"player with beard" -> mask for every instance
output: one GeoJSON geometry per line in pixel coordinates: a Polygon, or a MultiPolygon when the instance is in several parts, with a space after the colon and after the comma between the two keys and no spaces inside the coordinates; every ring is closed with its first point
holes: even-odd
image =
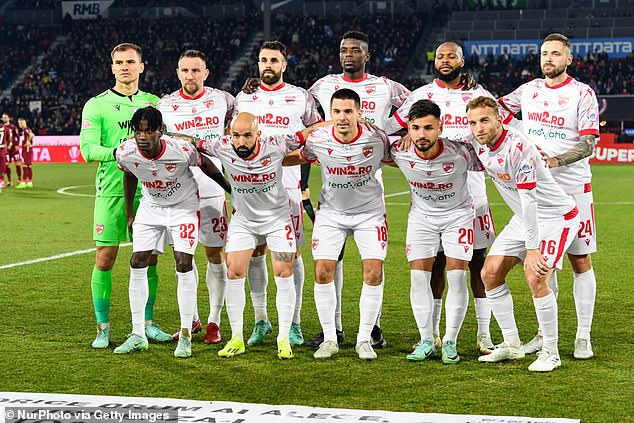
{"type": "MultiPolygon", "coordinates": [[[[413,91],[400,109],[391,117],[387,126],[388,135],[407,126],[409,109],[419,100],[431,100],[440,106],[442,112],[443,136],[449,139],[462,142],[470,135],[466,114],[466,106],[471,99],[481,96],[494,97],[480,85],[474,84],[469,75],[463,73],[464,59],[462,48],[454,42],[445,42],[437,48],[435,58],[437,77],[434,81],[413,91]]],[[[473,256],[469,264],[471,289],[473,293],[477,325],[477,346],[483,354],[490,353],[494,347],[490,335],[490,323],[491,313],[486,296],[481,274],[487,248],[491,246],[495,238],[495,231],[486,193],[484,173],[470,171],[468,175],[469,188],[474,200],[475,212],[475,232],[473,256]]],[[[445,273],[446,259],[443,251],[438,251],[431,277],[432,290],[434,294],[434,337],[436,348],[440,348],[440,323],[442,311],[442,298],[445,287],[445,273]]],[[[451,283],[446,298],[446,309],[458,310],[461,315],[468,305],[468,291],[452,289],[451,283]]],[[[447,315],[447,321],[454,320],[452,316],[447,315]]]]}
{"type": "MultiPolygon", "coordinates": [[[[589,157],[593,152],[599,133],[599,115],[597,98],[592,88],[568,75],[567,68],[572,62],[571,43],[565,35],[553,33],[547,36],[542,43],[540,61],[544,79],[536,79],[524,84],[511,93],[499,99],[499,104],[513,114],[521,111],[524,134],[541,149],[543,157],[556,181],[575,201],[579,209],[581,222],[575,238],[567,253],[573,270],[574,285],[573,289],[577,316],[577,330],[573,356],[578,359],[588,359],[594,356],[590,335],[596,296],[596,279],[592,265],[591,254],[597,251],[595,221],[589,157]]],[[[541,332],[533,339],[524,345],[525,353],[535,353],[542,348],[543,338],[541,332]]],[[[554,271],[550,283],[552,291],[557,292],[557,275],[554,271]]]]}
{"type": "MultiPolygon", "coordinates": [[[[242,92],[237,95],[235,113],[248,112],[258,117],[258,125],[264,137],[282,133],[294,133],[321,120],[313,98],[306,90],[284,82],[283,75],[287,66],[285,45],[278,41],[265,41],[260,49],[258,61],[260,84],[253,93],[247,94],[242,92]]],[[[290,345],[301,345],[303,341],[300,317],[304,282],[304,267],[300,249],[304,244],[304,230],[302,200],[302,194],[300,188],[300,166],[286,166],[283,170],[282,181],[289,197],[295,236],[297,240],[297,251],[293,271],[293,276],[296,295],[296,301],[290,333],[290,345]]],[[[265,260],[266,244],[257,247],[250,261],[248,271],[248,279],[255,316],[255,325],[251,336],[248,341],[248,345],[254,345],[264,342],[265,335],[271,331],[271,325],[268,318],[266,294],[268,282],[268,273],[265,260]]]]}

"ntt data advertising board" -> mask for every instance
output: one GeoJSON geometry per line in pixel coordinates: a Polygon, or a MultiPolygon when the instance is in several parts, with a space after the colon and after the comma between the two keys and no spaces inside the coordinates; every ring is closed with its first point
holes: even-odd
{"type": "MultiPolygon", "coordinates": [[[[523,57],[529,54],[537,54],[543,41],[540,39],[531,39],[527,40],[499,40],[465,41],[465,54],[468,58],[475,53],[479,56],[486,56],[490,54],[497,56],[504,54],[508,54],[515,57],[523,57]]],[[[574,56],[583,56],[589,52],[594,52],[607,53],[610,58],[625,58],[633,52],[634,41],[634,37],[626,38],[601,38],[571,39],[574,56]]]]}

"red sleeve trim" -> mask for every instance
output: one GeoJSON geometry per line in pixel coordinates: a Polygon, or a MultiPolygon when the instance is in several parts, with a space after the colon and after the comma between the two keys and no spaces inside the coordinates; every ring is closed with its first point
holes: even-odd
{"type": "Polygon", "coordinates": [[[513,119],[514,115],[513,111],[504,103],[503,98],[499,98],[501,99],[498,99],[498,102],[509,114],[506,119],[504,119],[503,123],[506,124],[507,124],[513,119]]]}
{"type": "Polygon", "coordinates": [[[594,129],[585,129],[580,131],[579,132],[579,136],[590,135],[594,135],[599,136],[600,134],[598,130],[594,129]]]}
{"type": "Polygon", "coordinates": [[[296,134],[300,140],[300,145],[303,145],[305,142],[305,140],[302,132],[301,131],[297,131],[296,134]]]}
{"type": "Polygon", "coordinates": [[[397,112],[395,112],[393,116],[394,116],[398,123],[404,128],[408,127],[407,126],[407,123],[404,122],[398,114],[398,110],[397,112]]]}
{"type": "Polygon", "coordinates": [[[517,184],[517,188],[520,189],[532,189],[536,188],[536,182],[533,182],[531,183],[517,184]]]}
{"type": "Polygon", "coordinates": [[[300,151],[299,149],[299,153],[302,158],[310,163],[314,163],[318,160],[312,160],[308,158],[304,155],[304,152],[302,148],[300,151]]]}

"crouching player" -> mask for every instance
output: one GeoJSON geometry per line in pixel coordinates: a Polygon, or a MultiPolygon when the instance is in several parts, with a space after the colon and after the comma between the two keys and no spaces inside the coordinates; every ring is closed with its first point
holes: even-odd
{"type": "Polygon", "coordinates": [[[467,114],[469,125],[474,138],[471,142],[479,158],[504,200],[515,214],[499,235],[490,250],[481,273],[490,305],[504,338],[504,342],[496,347],[491,354],[480,356],[479,361],[490,362],[522,358],[525,354],[522,348],[514,316],[512,296],[504,278],[516,264],[523,262],[526,280],[532,295],[538,321],[543,334],[543,347],[538,359],[529,366],[530,371],[549,372],[562,365],[558,350],[558,310],[555,296],[548,285],[548,281],[555,268],[560,269],[562,256],[571,244],[579,224],[578,210],[574,202],[554,180],[541,157],[539,150],[519,132],[503,126],[496,101],[486,97],[478,97],[467,104],[467,114]]]}
{"type": "Polygon", "coordinates": [[[124,192],[128,224],[133,235],[133,253],[130,262],[129,300],[132,317],[132,334],[113,352],[119,354],[148,349],[148,342],[144,328],[144,311],[148,296],[147,272],[152,250],[162,250],[167,231],[173,243],[178,285],[177,292],[181,324],[180,338],[174,356],[181,358],[191,357],[191,330],[196,298],[197,281],[193,269],[192,260],[198,241],[199,219],[199,202],[196,182],[189,166],[199,166],[204,173],[230,192],[230,187],[220,172],[210,160],[200,155],[190,143],[166,136],[162,133],[163,123],[161,112],[151,106],[135,111],[130,123],[134,136],[113,151],[119,167],[124,171],[124,192]],[[142,195],[136,217],[133,211],[133,203],[139,179],[142,184],[142,195]]]}

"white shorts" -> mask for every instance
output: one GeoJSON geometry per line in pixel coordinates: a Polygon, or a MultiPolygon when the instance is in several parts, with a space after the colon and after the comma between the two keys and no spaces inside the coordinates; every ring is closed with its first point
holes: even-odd
{"type": "Polygon", "coordinates": [[[202,244],[208,247],[225,247],[228,225],[228,219],[225,196],[216,196],[218,197],[200,198],[200,204],[201,224],[199,237],[202,244]]]}
{"type": "Polygon", "coordinates": [[[475,228],[474,249],[484,249],[490,247],[493,243],[496,237],[496,233],[493,218],[490,209],[487,197],[474,197],[475,220],[474,224],[475,228]]]}
{"type": "Polygon", "coordinates": [[[388,246],[388,228],[385,212],[352,215],[344,214],[329,210],[319,209],[316,214],[316,218],[312,238],[312,251],[314,260],[337,260],[347,237],[353,235],[362,259],[376,259],[385,260],[388,246]]]}
{"type": "MultiPolygon", "coordinates": [[[[575,234],[575,231],[579,224],[578,212],[576,208],[564,216],[556,218],[545,219],[539,218],[539,233],[541,240],[539,247],[541,253],[548,264],[551,268],[562,269],[562,257],[571,244],[575,234]]],[[[507,225],[497,237],[488,254],[490,256],[506,256],[517,257],[522,261],[525,259],[526,253],[525,241],[526,237],[526,232],[523,224],[521,220],[518,216],[514,215],[507,225]]]]}
{"type": "Polygon", "coordinates": [[[287,188],[287,192],[289,199],[289,203],[291,211],[291,217],[295,234],[297,247],[303,247],[305,244],[305,238],[303,214],[303,206],[301,189],[297,188],[287,188]]]}
{"type": "Polygon", "coordinates": [[[571,195],[576,203],[579,210],[580,224],[570,247],[567,252],[574,255],[584,255],[593,253],[597,251],[596,231],[594,211],[594,206],[592,190],[590,184],[585,184],[583,193],[571,195]]]}
{"type": "Polygon", "coordinates": [[[230,222],[227,236],[226,253],[254,249],[259,245],[266,243],[271,251],[278,252],[296,252],[296,242],[293,228],[290,216],[280,217],[264,222],[248,222],[243,220],[234,214],[230,222]]]}
{"type": "Polygon", "coordinates": [[[133,252],[154,250],[154,253],[162,253],[166,239],[170,240],[174,250],[192,255],[194,254],[198,243],[198,238],[200,215],[196,208],[180,207],[160,207],[141,203],[137,211],[133,227],[133,252]]]}
{"type": "Polygon", "coordinates": [[[410,212],[406,240],[406,254],[408,261],[430,258],[436,256],[442,243],[445,256],[470,262],[473,254],[474,232],[474,226],[473,211],[468,213],[456,213],[442,217],[432,217],[410,212]]]}

